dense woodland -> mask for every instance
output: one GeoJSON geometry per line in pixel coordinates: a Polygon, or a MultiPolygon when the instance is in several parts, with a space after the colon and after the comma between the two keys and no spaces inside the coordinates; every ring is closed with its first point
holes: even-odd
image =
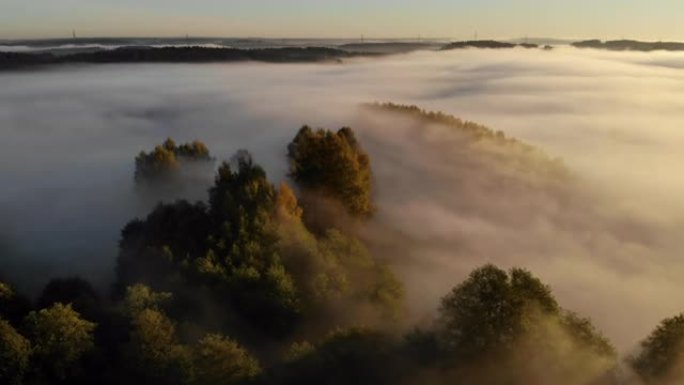
{"type": "MultiPolygon", "coordinates": [[[[334,131],[303,126],[287,147],[290,184],[274,185],[246,150],[219,165],[205,201],[160,203],[146,217],[133,219],[121,231],[115,281],[109,293],[97,292],[89,282],[77,277],[52,279],[37,298],[28,298],[15,290],[7,276],[0,286],[0,383],[15,384],[408,384],[621,384],[625,366],[632,368],[646,384],[674,384],[683,375],[684,314],[664,321],[642,342],[642,349],[622,363],[611,344],[588,320],[560,305],[547,285],[523,268],[504,270],[490,264],[478,268],[445,295],[431,322],[417,326],[406,323],[403,285],[392,270],[389,256],[374,255],[359,235],[375,213],[372,161],[350,127],[334,131]]],[[[141,153],[135,160],[135,183],[184,183],[183,170],[196,164],[213,166],[214,158],[200,141],[178,145],[170,139],[148,152],[141,153]]],[[[474,136],[517,147],[524,156],[542,156],[528,146],[483,127],[445,115],[425,112],[413,106],[387,105],[370,106],[407,113],[459,127],[474,136]]]]}
{"type": "Polygon", "coordinates": [[[191,47],[125,47],[109,50],[102,50],[91,52],[80,52],[58,55],[48,52],[30,53],[0,52],[0,69],[9,69],[43,65],[49,65],[73,63],[197,63],[251,61],[272,62],[277,63],[334,61],[359,55],[351,52],[339,49],[323,47],[298,47],[243,49],[239,48],[209,48],[197,46],[191,47]]]}
{"type": "Polygon", "coordinates": [[[647,42],[632,40],[613,40],[609,41],[593,40],[586,40],[573,43],[572,46],[579,48],[589,48],[604,49],[618,51],[652,51],[656,50],[677,51],[684,50],[684,43],[678,42],[664,42],[660,41],[656,42],[647,42]]]}

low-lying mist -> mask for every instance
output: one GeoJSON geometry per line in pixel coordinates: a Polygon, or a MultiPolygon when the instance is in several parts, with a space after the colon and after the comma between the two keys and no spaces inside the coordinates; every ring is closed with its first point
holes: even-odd
{"type": "MultiPolygon", "coordinates": [[[[490,261],[503,267],[519,266],[529,269],[551,286],[560,303],[591,318],[622,351],[627,351],[662,319],[684,310],[684,264],[679,256],[684,219],[684,176],[677,172],[683,141],[684,102],[678,96],[684,88],[684,53],[622,53],[562,48],[550,52],[516,49],[504,51],[476,50],[416,53],[333,64],[105,65],[0,73],[0,174],[4,180],[0,187],[0,247],[3,276],[33,291],[54,276],[81,274],[106,288],[113,270],[119,232],[128,219],[147,214],[152,203],[134,190],[133,157],[170,136],[180,142],[201,139],[218,159],[229,159],[237,149],[248,149],[276,183],[286,177],[285,146],[303,124],[333,128],[352,125],[370,156],[375,176],[377,216],[368,233],[405,281],[411,314],[417,321],[430,315],[441,297],[475,267],[490,261]],[[559,187],[502,163],[484,161],[458,146],[458,134],[445,127],[364,111],[358,104],[374,100],[418,105],[477,122],[542,148],[548,155],[561,157],[573,176],[567,186],[559,187]]],[[[211,181],[184,197],[201,197],[211,181]]]]}

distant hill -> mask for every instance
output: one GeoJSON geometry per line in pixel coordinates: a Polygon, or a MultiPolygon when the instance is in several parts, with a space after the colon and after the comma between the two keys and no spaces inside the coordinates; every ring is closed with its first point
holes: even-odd
{"type": "Polygon", "coordinates": [[[539,45],[531,43],[524,43],[518,44],[506,42],[502,42],[493,40],[471,40],[467,41],[452,42],[446,45],[441,48],[443,50],[448,50],[470,48],[478,48],[499,49],[520,47],[529,48],[538,48],[539,45]]]}
{"type": "MultiPolygon", "coordinates": [[[[124,47],[118,49],[57,55],[50,53],[32,53],[0,52],[0,69],[21,68],[31,66],[76,63],[200,63],[250,61],[270,62],[277,63],[334,61],[362,54],[339,49],[320,47],[299,47],[252,49],[222,48],[192,47],[164,47],[160,48],[140,47],[128,48],[124,47]]],[[[363,55],[371,55],[369,52],[363,55]]]]}
{"type": "Polygon", "coordinates": [[[632,51],[652,51],[657,50],[676,51],[680,51],[684,50],[684,43],[676,42],[645,42],[633,40],[621,40],[603,41],[595,39],[596,40],[588,40],[572,43],[572,46],[579,48],[588,48],[603,49],[619,51],[631,50],[632,51]]]}

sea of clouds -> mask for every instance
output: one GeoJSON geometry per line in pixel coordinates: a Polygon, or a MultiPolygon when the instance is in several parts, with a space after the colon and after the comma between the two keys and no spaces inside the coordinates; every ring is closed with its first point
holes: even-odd
{"type": "Polygon", "coordinates": [[[425,52],[324,64],[273,64],[251,63],[194,65],[89,65],[0,73],[0,266],[4,275],[35,291],[52,276],[81,274],[105,287],[112,276],[120,228],[132,217],[145,215],[151,204],[137,195],[133,185],[134,156],[171,136],[178,142],[196,139],[204,140],[218,159],[229,159],[237,149],[248,149],[276,183],[286,177],[286,145],[302,124],[332,128],[352,125],[370,154],[375,174],[378,215],[369,231],[384,245],[399,245],[396,255],[386,255],[406,282],[411,314],[419,321],[433,313],[440,298],[472,269],[490,261],[504,267],[525,266],[550,285],[563,306],[590,317],[623,352],[628,351],[663,318],[684,311],[684,260],[680,255],[684,240],[684,174],[680,170],[684,157],[684,53],[614,52],[560,48],[550,51],[516,49],[425,52]],[[494,165],[483,164],[459,149],[450,130],[389,117],[371,116],[359,110],[359,103],[376,101],[414,104],[481,123],[535,145],[553,157],[560,157],[575,176],[572,187],[562,193],[529,183],[518,183],[494,165]]]}

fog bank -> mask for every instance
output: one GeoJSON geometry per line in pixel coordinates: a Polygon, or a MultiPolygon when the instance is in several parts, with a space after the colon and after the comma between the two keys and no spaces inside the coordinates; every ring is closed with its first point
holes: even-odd
{"type": "Polygon", "coordinates": [[[684,176],[677,172],[684,136],[684,102],[678,97],[684,87],[684,53],[611,52],[562,48],[549,52],[518,49],[426,52],[333,64],[104,65],[66,67],[42,71],[0,73],[0,215],[0,248],[4,274],[35,289],[53,275],[81,273],[103,284],[112,273],[119,230],[130,218],[147,213],[150,203],[137,197],[133,188],[133,157],[170,136],[178,142],[201,139],[218,159],[228,159],[237,149],[248,149],[276,183],[286,175],[285,146],[303,124],[333,128],[352,125],[369,152],[376,175],[378,215],[372,231],[384,243],[402,245],[400,252],[389,256],[407,282],[408,297],[415,318],[429,313],[442,295],[474,267],[486,262],[527,268],[550,284],[562,305],[588,316],[623,350],[628,349],[663,318],[684,310],[684,264],[679,256],[684,225],[684,176]],[[496,163],[490,163],[454,145],[454,134],[441,126],[424,126],[397,117],[370,115],[359,110],[359,102],[388,101],[418,105],[481,123],[538,146],[552,156],[561,156],[575,177],[571,187],[555,188],[496,163]]]}

